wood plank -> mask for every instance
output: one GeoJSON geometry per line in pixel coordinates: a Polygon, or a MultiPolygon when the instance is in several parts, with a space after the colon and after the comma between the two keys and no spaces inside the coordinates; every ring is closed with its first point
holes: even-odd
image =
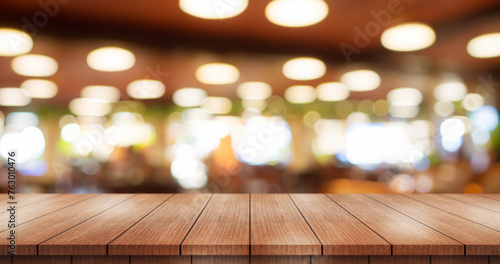
{"type": "Polygon", "coordinates": [[[431,263],[434,264],[488,264],[488,256],[432,256],[431,259],[431,263]]]}
{"type": "MultiPolygon", "coordinates": [[[[16,194],[15,199],[17,203],[17,208],[21,208],[43,201],[54,198],[55,197],[60,196],[63,194],[54,193],[52,194],[26,194],[20,195],[22,194],[16,194]]],[[[7,214],[6,210],[1,210],[0,215],[3,214],[7,214]]],[[[4,207],[5,209],[7,204],[7,203],[3,201],[4,207]]],[[[2,200],[6,200],[8,198],[6,198],[2,200]]]]}
{"type": "Polygon", "coordinates": [[[11,256],[0,256],[0,263],[5,264],[11,264],[11,256]]]}
{"type": "Polygon", "coordinates": [[[500,213],[495,212],[485,209],[481,208],[459,201],[443,196],[439,195],[419,194],[413,195],[405,195],[413,199],[432,206],[451,213],[463,218],[465,218],[496,230],[500,232],[500,213]]]}
{"type": "Polygon", "coordinates": [[[107,251],[107,245],[158,206],[172,196],[172,194],[139,194],[95,217],[71,229],[52,238],[38,246],[38,255],[106,255],[107,251]]]}
{"type": "Polygon", "coordinates": [[[489,264],[500,264],[500,256],[489,256],[489,264]]]}
{"type": "Polygon", "coordinates": [[[500,194],[477,194],[477,195],[489,198],[491,199],[500,200],[500,194]]]}
{"type": "Polygon", "coordinates": [[[470,204],[479,207],[497,212],[500,212],[500,200],[496,200],[481,196],[472,194],[441,194],[441,195],[470,204]]]}
{"type": "MultiPolygon", "coordinates": [[[[69,199],[67,195],[58,196],[25,206],[16,210],[17,215],[16,220],[16,227],[26,223],[38,218],[48,215],[70,206],[81,202],[97,195],[98,194],[72,194],[69,199]]],[[[10,216],[9,214],[0,214],[0,223],[7,223],[10,216]]],[[[5,225],[0,228],[0,232],[7,230],[9,228],[5,225]]]]}
{"type": "Polygon", "coordinates": [[[461,218],[449,213],[401,195],[373,194],[368,196],[428,226],[464,244],[466,249],[466,255],[496,255],[500,254],[500,232],[496,232],[488,228],[471,221],[461,218]]]}
{"type": "Polygon", "coordinates": [[[108,255],[180,255],[180,244],[186,236],[193,225],[210,199],[212,195],[200,194],[176,194],[164,203],[154,211],[124,233],[114,241],[108,245],[108,255]]]}
{"type": "Polygon", "coordinates": [[[369,257],[367,256],[312,256],[311,263],[312,264],[369,264],[369,257]]]}
{"type": "Polygon", "coordinates": [[[248,256],[192,256],[192,264],[249,264],[250,262],[250,257],[248,256]]]}
{"type": "Polygon", "coordinates": [[[131,260],[130,264],[191,264],[191,256],[131,256],[131,260]]]}
{"type": "Polygon", "coordinates": [[[130,262],[129,256],[72,256],[72,264],[129,264],[130,262]]]}
{"type": "Polygon", "coordinates": [[[387,241],[392,244],[393,249],[392,255],[464,255],[464,246],[460,243],[386,206],[362,194],[354,194],[348,195],[330,194],[329,196],[342,207],[353,214],[354,216],[387,241]]]}
{"type": "Polygon", "coordinates": [[[287,194],[251,194],[251,255],[321,255],[321,244],[316,237],[290,198],[287,194]]]}
{"type": "MultiPolygon", "coordinates": [[[[37,245],[47,240],[68,229],[78,225],[92,217],[101,213],[133,196],[133,194],[101,194],[53,213],[16,227],[16,255],[37,255],[37,245]]],[[[0,255],[7,255],[7,247],[3,246],[0,249],[0,255]]],[[[0,237],[7,237],[8,230],[0,233],[0,237]]],[[[67,199],[72,199],[73,195],[66,195],[67,199]]]]}
{"type": "Polygon", "coordinates": [[[346,211],[324,194],[290,194],[291,197],[311,227],[323,246],[323,255],[391,255],[391,245],[346,211]]]}
{"type": "Polygon", "coordinates": [[[429,256],[370,256],[370,264],[429,264],[431,263],[430,258],[429,256]]]}
{"type": "Polygon", "coordinates": [[[310,264],[311,258],[310,256],[252,256],[251,259],[251,264],[310,264]]]}
{"type": "Polygon", "coordinates": [[[40,264],[71,264],[71,256],[14,256],[13,259],[13,264],[35,264],[33,263],[40,264]]]}
{"type": "Polygon", "coordinates": [[[181,251],[183,255],[249,255],[249,240],[250,234],[249,227],[249,194],[214,194],[204,211],[185,239],[181,246],[181,251]]]}

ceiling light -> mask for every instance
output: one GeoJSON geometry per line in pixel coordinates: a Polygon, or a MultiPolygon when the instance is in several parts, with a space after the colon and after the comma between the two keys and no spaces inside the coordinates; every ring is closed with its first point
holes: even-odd
{"type": "Polygon", "coordinates": [[[45,77],[54,75],[58,69],[58,63],[52,58],[48,56],[42,55],[29,54],[16,57],[12,60],[11,66],[14,72],[20,75],[26,76],[39,77],[45,77]]]}
{"type": "Polygon", "coordinates": [[[327,82],[329,83],[324,83],[317,86],[317,96],[319,100],[324,101],[341,101],[347,99],[350,93],[349,88],[344,84],[337,82],[327,82]]]}
{"type": "Polygon", "coordinates": [[[76,115],[91,116],[103,116],[108,114],[111,110],[111,105],[106,101],[100,99],[88,98],[77,98],[72,100],[69,104],[69,108],[72,113],[76,115]]]}
{"type": "Polygon", "coordinates": [[[296,86],[292,86],[287,89],[286,90],[284,96],[285,94],[285,99],[291,103],[300,104],[309,103],[314,101],[315,99],[315,91],[314,87],[306,85],[298,85],[296,86]]]}
{"type": "Polygon", "coordinates": [[[440,84],[436,86],[433,93],[435,98],[438,100],[443,101],[458,101],[462,100],[465,96],[467,92],[467,88],[464,83],[458,81],[454,81],[452,82],[447,82],[440,84]]]}
{"type": "Polygon", "coordinates": [[[240,14],[247,8],[248,4],[248,0],[227,1],[215,0],[180,0],[179,3],[181,10],[188,14],[199,18],[208,19],[223,19],[230,18],[236,16],[240,14]]]}
{"type": "Polygon", "coordinates": [[[303,57],[299,58],[292,59],[286,62],[283,66],[283,72],[286,77],[290,79],[297,80],[311,80],[316,79],[321,77],[325,74],[326,70],[326,65],[320,60],[314,58],[303,57]]]}
{"type": "Polygon", "coordinates": [[[33,41],[31,37],[27,34],[21,31],[13,29],[5,28],[0,28],[0,56],[15,56],[24,54],[30,52],[33,46],[33,41]]]}
{"type": "Polygon", "coordinates": [[[286,27],[304,27],[316,24],[323,20],[328,15],[328,5],[322,0],[273,0],[267,6],[265,12],[266,17],[274,24],[286,27]]]}
{"type": "Polygon", "coordinates": [[[436,36],[432,28],[427,25],[420,23],[408,23],[389,28],[384,31],[381,37],[382,45],[386,48],[390,50],[407,52],[410,51],[420,50],[426,48],[430,46],[435,42],[436,36]]]}
{"type": "Polygon", "coordinates": [[[201,107],[201,108],[206,110],[213,114],[224,114],[229,113],[232,107],[232,101],[225,97],[207,97],[204,101],[201,107]]]}
{"type": "Polygon", "coordinates": [[[272,89],[270,85],[264,82],[244,82],[246,83],[242,83],[238,86],[237,91],[238,96],[242,99],[253,100],[264,100],[271,96],[272,94],[272,89]]]}
{"type": "Polygon", "coordinates": [[[165,91],[165,85],[161,82],[157,80],[147,79],[143,79],[141,80],[137,80],[130,83],[127,87],[127,94],[133,98],[138,99],[154,99],[159,98],[164,95],[165,91]]]}
{"type": "Polygon", "coordinates": [[[500,33],[491,33],[489,34],[481,35],[471,40],[467,45],[467,50],[470,55],[477,58],[487,58],[496,57],[500,56],[500,33]]]}
{"type": "Polygon", "coordinates": [[[24,93],[21,88],[0,88],[0,105],[3,106],[23,106],[27,105],[31,102],[31,98],[24,93]]]}
{"type": "Polygon", "coordinates": [[[24,81],[21,85],[21,89],[31,97],[34,98],[48,99],[52,98],[56,95],[58,91],[58,87],[57,86],[54,82],[47,80],[33,79],[32,79],[24,81]]]}
{"type": "Polygon", "coordinates": [[[177,105],[183,107],[193,107],[201,105],[203,101],[207,96],[207,94],[204,90],[197,88],[183,88],[174,92],[173,97],[173,102],[177,105]]]}
{"type": "Polygon", "coordinates": [[[122,48],[114,47],[105,47],[94,50],[88,54],[87,58],[87,62],[90,67],[95,70],[107,72],[114,72],[127,70],[134,66],[136,60],[134,54],[128,50],[122,48]]]}
{"type": "Polygon", "coordinates": [[[239,78],[240,74],[238,69],[234,66],[229,64],[221,63],[209,63],[211,64],[206,64],[199,67],[196,71],[196,79],[202,83],[209,84],[227,84],[236,82],[239,78]]]}
{"type": "Polygon", "coordinates": [[[465,96],[462,101],[462,104],[465,109],[469,111],[473,111],[483,106],[484,104],[484,97],[479,94],[475,93],[470,93],[466,95],[465,96]]]}
{"type": "Polygon", "coordinates": [[[398,89],[391,90],[387,95],[387,101],[392,105],[419,105],[422,101],[423,97],[421,92],[417,89],[413,88],[396,88],[398,89]]]}
{"type": "Polygon", "coordinates": [[[394,117],[405,118],[412,118],[417,116],[419,112],[419,106],[417,105],[391,105],[389,109],[389,111],[390,115],[394,117]]]}
{"type": "Polygon", "coordinates": [[[82,89],[81,93],[81,97],[85,98],[89,98],[100,99],[113,103],[113,102],[117,102],[120,99],[121,95],[120,91],[115,87],[111,86],[95,85],[91,85],[93,86],[87,86],[82,89]]]}
{"type": "Polygon", "coordinates": [[[373,90],[379,87],[381,83],[380,76],[376,72],[369,70],[357,70],[353,71],[343,74],[340,78],[341,82],[348,86],[351,91],[368,91],[373,90]]]}

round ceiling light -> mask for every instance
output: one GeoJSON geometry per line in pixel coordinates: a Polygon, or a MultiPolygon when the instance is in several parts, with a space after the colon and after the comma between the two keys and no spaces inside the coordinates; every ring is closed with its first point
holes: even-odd
{"type": "Polygon", "coordinates": [[[95,70],[107,72],[115,72],[127,70],[134,66],[136,60],[134,54],[128,50],[122,48],[114,47],[105,47],[94,50],[88,54],[87,58],[87,62],[90,67],[95,70]]]}
{"type": "Polygon", "coordinates": [[[42,55],[30,54],[15,57],[12,61],[11,66],[14,72],[18,74],[23,76],[40,77],[46,77],[54,75],[58,69],[58,63],[52,58],[48,56],[42,55]]]}
{"type": "Polygon", "coordinates": [[[180,0],[179,3],[181,10],[188,14],[199,18],[208,19],[223,19],[230,18],[236,16],[240,14],[247,8],[248,4],[248,0],[232,0],[228,1],[214,0],[180,0]]]}
{"type": "Polygon", "coordinates": [[[373,90],[379,87],[381,83],[380,76],[376,72],[369,70],[357,70],[353,71],[343,74],[340,78],[341,82],[348,86],[351,91],[368,91],[373,90]]]}
{"type": "Polygon", "coordinates": [[[164,84],[158,80],[146,79],[137,80],[130,83],[127,87],[127,94],[133,98],[138,99],[154,99],[159,98],[164,95],[166,89],[164,84]]]}
{"type": "Polygon", "coordinates": [[[487,34],[479,36],[473,39],[468,43],[467,48],[467,52],[472,56],[478,58],[487,58],[496,57],[500,56],[500,33],[490,33],[492,34],[487,34]]]}
{"type": "Polygon", "coordinates": [[[23,92],[23,90],[19,88],[0,88],[0,105],[3,106],[24,106],[28,105],[31,101],[31,98],[23,92]]]}
{"type": "Polygon", "coordinates": [[[232,65],[223,63],[209,63],[211,64],[206,64],[199,67],[196,71],[196,79],[202,83],[209,84],[228,84],[236,82],[239,78],[240,74],[238,68],[232,65]]]}
{"type": "Polygon", "coordinates": [[[52,98],[56,95],[58,91],[58,87],[57,86],[54,82],[47,80],[33,79],[32,79],[24,81],[21,85],[21,89],[27,93],[30,97],[35,98],[48,99],[52,98]]]}
{"type": "Polygon", "coordinates": [[[329,11],[328,6],[323,0],[273,0],[266,6],[265,14],[268,20],[277,25],[287,27],[304,27],[316,24],[325,19],[329,11]]]}
{"type": "Polygon", "coordinates": [[[311,80],[319,78],[323,76],[326,72],[326,66],[321,60],[313,58],[305,57],[298,58],[292,59],[286,62],[283,66],[283,73],[287,78],[295,80],[311,80]]]}
{"type": "Polygon", "coordinates": [[[435,42],[436,36],[434,30],[430,26],[420,23],[406,23],[389,28],[384,31],[381,37],[381,41],[383,46],[389,50],[405,52],[419,50],[426,48],[430,46],[435,42]]]}
{"type": "Polygon", "coordinates": [[[33,41],[31,37],[27,34],[21,31],[13,29],[5,28],[0,28],[0,56],[15,56],[25,54],[31,51],[33,45],[33,41]]]}

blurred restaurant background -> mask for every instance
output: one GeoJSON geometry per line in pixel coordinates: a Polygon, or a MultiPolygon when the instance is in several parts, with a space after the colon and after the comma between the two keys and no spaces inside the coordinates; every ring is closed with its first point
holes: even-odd
{"type": "Polygon", "coordinates": [[[355,0],[151,0],[147,1],[93,0],[7,0],[0,3],[0,192],[7,192],[7,152],[16,151],[18,191],[26,193],[58,192],[71,193],[94,192],[228,192],[276,193],[283,192],[380,193],[477,193],[500,192],[500,130],[499,126],[500,86],[500,2],[496,0],[355,0]]]}

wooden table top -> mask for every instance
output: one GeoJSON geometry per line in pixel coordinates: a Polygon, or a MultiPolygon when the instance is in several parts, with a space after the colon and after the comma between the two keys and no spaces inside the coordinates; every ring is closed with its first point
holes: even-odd
{"type": "MultiPolygon", "coordinates": [[[[388,194],[164,194],[24,194],[17,197],[16,255],[500,255],[500,195],[430,194],[406,195],[388,194]]],[[[10,215],[5,209],[0,214],[0,237],[8,237],[7,223],[10,215]]],[[[6,207],[8,200],[5,194],[0,200],[0,204],[6,207]]],[[[7,255],[7,246],[1,246],[0,255],[7,255]]]]}

